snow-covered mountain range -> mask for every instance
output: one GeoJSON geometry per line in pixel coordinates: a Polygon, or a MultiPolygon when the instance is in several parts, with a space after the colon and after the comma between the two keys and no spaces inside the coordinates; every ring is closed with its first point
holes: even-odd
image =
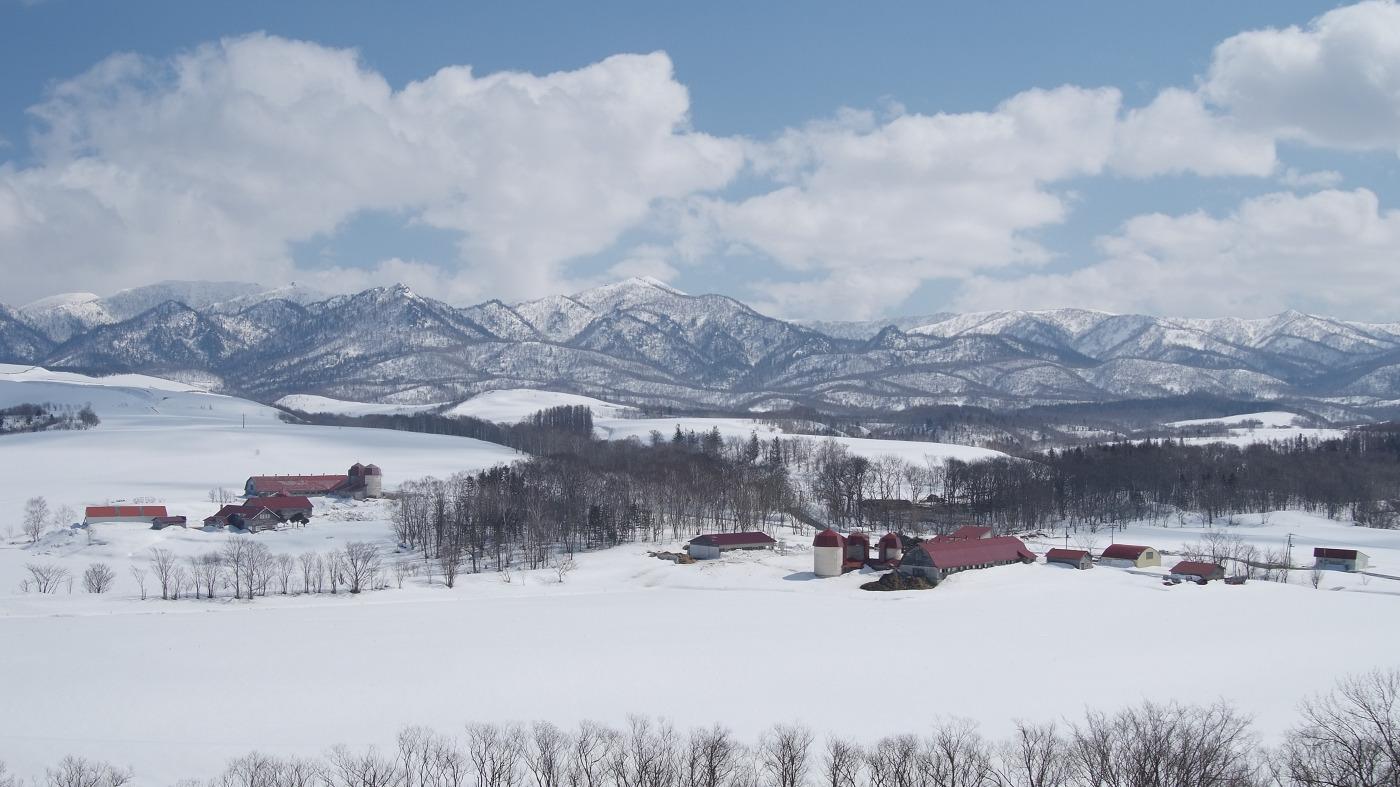
{"type": "Polygon", "coordinates": [[[269,402],[287,394],[313,394],[355,401],[418,403],[453,401],[492,389],[535,388],[570,391],[626,403],[736,409],[775,409],[804,403],[830,408],[900,408],[928,404],[969,404],[997,407],[1152,398],[1188,394],[1305,401],[1337,418],[1394,408],[1400,400],[1400,324],[1363,324],[1292,312],[1261,319],[1175,319],[1080,310],[1012,311],[858,322],[793,323],[768,317],[725,295],[688,295],[653,279],[636,278],[570,295],[512,304],[495,301],[458,308],[397,286],[329,298],[296,285],[271,290],[244,284],[169,282],[102,298],[89,294],[63,294],[14,309],[0,307],[0,360],[101,373],[139,372],[200,381],[269,402]]]}

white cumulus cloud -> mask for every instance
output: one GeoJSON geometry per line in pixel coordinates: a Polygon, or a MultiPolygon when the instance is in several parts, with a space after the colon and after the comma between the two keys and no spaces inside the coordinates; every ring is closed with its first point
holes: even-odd
{"type": "MultiPolygon", "coordinates": [[[[119,54],[52,88],[43,103],[31,110],[38,121],[34,166],[0,168],[0,259],[7,260],[7,289],[11,298],[53,292],[55,275],[99,292],[166,277],[277,280],[297,276],[289,244],[334,233],[364,211],[386,211],[459,234],[460,258],[427,266],[387,261],[380,272],[433,274],[462,294],[529,295],[558,287],[569,259],[607,248],[626,229],[646,220],[654,204],[725,185],[743,164],[741,145],[690,130],[688,93],[664,54],[615,56],[576,70],[543,75],[509,72],[476,76],[469,67],[450,67],[396,90],[350,51],[260,34],[206,44],[166,61],[119,54]]],[[[346,280],[363,281],[367,274],[349,270],[346,280]]]]}
{"type": "Polygon", "coordinates": [[[956,303],[963,309],[1048,308],[1068,305],[1178,316],[1262,316],[1295,307],[1393,322],[1394,294],[1400,285],[1400,211],[1382,209],[1375,194],[1363,188],[1350,191],[1326,190],[1300,196],[1290,192],[1275,193],[1245,200],[1229,215],[1213,216],[1201,211],[1178,215],[1151,214],[1132,218],[1115,234],[1098,240],[1104,259],[1074,272],[1000,280],[984,276],[970,280],[956,303]]]}

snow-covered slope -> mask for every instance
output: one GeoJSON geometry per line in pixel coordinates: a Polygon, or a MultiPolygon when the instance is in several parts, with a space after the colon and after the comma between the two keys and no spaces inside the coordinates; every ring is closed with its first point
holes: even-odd
{"type": "Polygon", "coordinates": [[[443,415],[464,416],[495,422],[514,423],[534,413],[547,408],[563,406],[586,406],[592,409],[595,418],[616,418],[635,412],[635,408],[615,404],[594,398],[575,394],[527,389],[510,389],[484,392],[444,410],[443,415]]]}
{"type": "Polygon", "coordinates": [[[0,366],[0,406],[22,402],[91,405],[102,421],[94,430],[10,435],[0,438],[0,465],[8,469],[0,481],[0,510],[11,523],[29,496],[44,495],[53,507],[66,504],[79,511],[84,505],[143,497],[169,504],[173,513],[202,518],[213,512],[206,496],[213,487],[240,488],[248,475],[341,472],[355,462],[373,462],[383,468],[388,489],[407,479],[474,469],[514,461],[520,454],[500,446],[469,439],[382,430],[294,425],[282,422],[276,409],[239,398],[212,393],[177,382],[134,375],[94,378],[23,367],[0,366]]]}

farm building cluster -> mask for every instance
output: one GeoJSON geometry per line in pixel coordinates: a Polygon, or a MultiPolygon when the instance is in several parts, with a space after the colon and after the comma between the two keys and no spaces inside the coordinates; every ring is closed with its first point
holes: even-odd
{"type": "MultiPolygon", "coordinates": [[[[241,503],[226,504],[202,520],[205,527],[228,527],[255,532],[309,522],[315,509],[310,497],[338,497],[359,500],[382,497],[382,470],[375,465],[355,463],[343,474],[251,476],[244,483],[245,500],[241,503]]],[[[187,527],[187,517],[170,516],[165,505],[95,505],[86,507],[83,524],[106,523],[142,523],[157,529],[172,526],[187,527]]]]}
{"type": "MultiPolygon", "coordinates": [[[[872,544],[871,535],[858,531],[843,534],[830,527],[818,532],[812,542],[813,574],[821,579],[863,569],[891,570],[904,577],[917,578],[933,586],[958,572],[1022,563],[1036,563],[1041,557],[1016,536],[994,534],[993,528],[969,525],[928,539],[913,538],[888,531],[872,544]]],[[[1043,554],[1045,563],[1085,571],[1099,565],[1131,569],[1155,568],[1163,566],[1163,551],[1151,546],[1117,543],[1105,547],[1097,558],[1088,549],[1052,548],[1043,554]]],[[[759,550],[775,548],[777,541],[764,532],[704,533],[690,540],[685,550],[693,560],[715,560],[732,550],[759,550]]],[[[1174,564],[1163,578],[1165,584],[1224,582],[1228,584],[1243,584],[1244,576],[1229,576],[1224,564],[1198,560],[1182,560],[1174,564]]],[[[1314,569],[1364,572],[1369,564],[1366,555],[1355,550],[1319,548],[1314,550],[1314,569]]]]}

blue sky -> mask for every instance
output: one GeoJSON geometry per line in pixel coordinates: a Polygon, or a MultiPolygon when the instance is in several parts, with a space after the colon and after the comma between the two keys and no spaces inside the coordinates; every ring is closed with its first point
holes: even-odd
{"type": "Polygon", "coordinates": [[[658,3],[377,4],[365,3],[84,3],[53,1],[0,4],[0,267],[12,283],[11,304],[69,289],[105,291],[163,278],[299,279],[330,290],[402,279],[454,301],[535,297],[639,272],[693,291],[722,291],[784,316],[841,319],[958,309],[1070,306],[1202,316],[1264,314],[1290,307],[1379,321],[1390,307],[1374,293],[1392,270],[1398,114],[1363,109],[1394,100],[1400,53],[1389,51],[1383,32],[1400,30],[1400,13],[1388,2],[1349,7],[1307,2],[882,4],[658,3]],[[347,106],[382,114],[360,139],[341,132],[347,106]],[[448,87],[437,71],[470,65],[473,88],[448,87]],[[452,119],[401,94],[423,83],[452,119]],[[1130,127],[1128,119],[1167,92],[1179,100],[1130,127]],[[1025,111],[1000,108],[1033,90],[1053,91],[1025,111]],[[483,80],[503,70],[533,76],[506,88],[483,80]],[[1216,47],[1258,30],[1227,63],[1216,47]],[[278,142],[303,131],[325,141],[311,149],[278,142]],[[264,101],[290,82],[299,85],[290,103],[264,101]],[[1287,72],[1262,67],[1282,52],[1292,58],[1287,72]],[[665,57],[619,62],[613,55],[657,52],[665,57]],[[559,99],[535,118],[540,90],[559,99]],[[387,133],[408,147],[385,154],[387,133]]]}

